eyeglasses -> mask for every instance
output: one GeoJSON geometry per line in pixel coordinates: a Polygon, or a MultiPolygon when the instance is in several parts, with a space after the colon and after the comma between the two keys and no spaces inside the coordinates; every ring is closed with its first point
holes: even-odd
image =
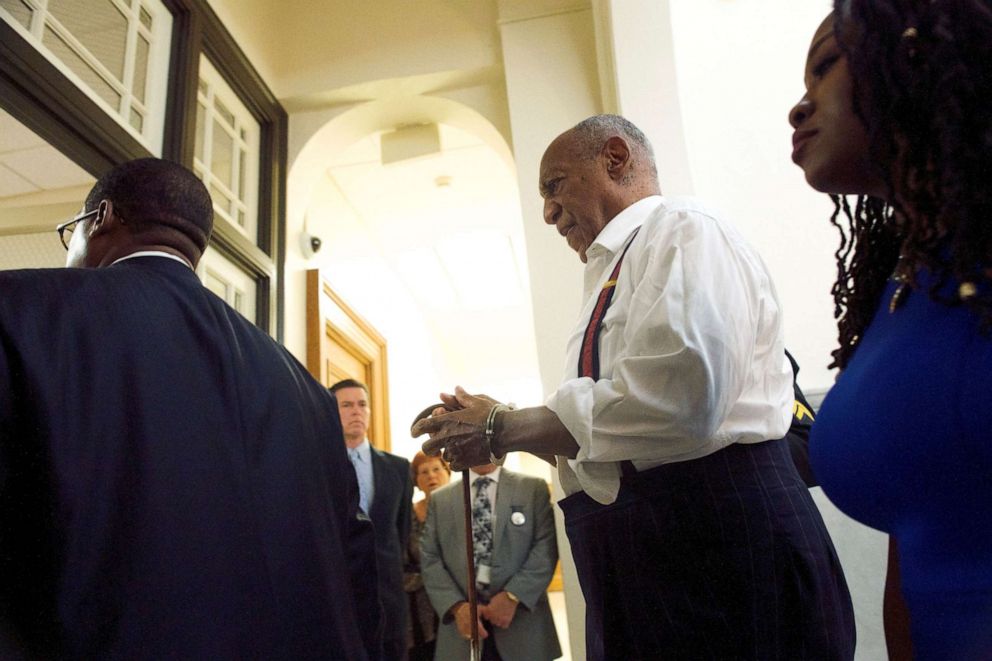
{"type": "Polygon", "coordinates": [[[72,219],[57,226],[56,230],[62,243],[66,250],[68,250],[72,232],[74,231],[76,224],[82,221],[95,216],[98,214],[99,208],[95,210],[79,214],[72,219]]]}

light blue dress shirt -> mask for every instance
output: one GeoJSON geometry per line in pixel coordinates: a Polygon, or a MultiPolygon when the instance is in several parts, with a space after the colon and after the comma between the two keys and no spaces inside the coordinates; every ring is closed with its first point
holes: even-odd
{"type": "Polygon", "coordinates": [[[373,470],[371,461],[371,448],[367,438],[363,443],[354,448],[348,448],[349,458],[355,469],[360,493],[360,507],[367,515],[374,495],[374,489],[373,470]]]}

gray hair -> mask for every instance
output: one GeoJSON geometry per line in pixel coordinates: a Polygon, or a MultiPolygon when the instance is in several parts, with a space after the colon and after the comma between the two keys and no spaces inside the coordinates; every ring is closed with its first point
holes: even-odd
{"type": "Polygon", "coordinates": [[[653,150],[650,142],[643,132],[631,122],[622,116],[609,114],[591,116],[572,127],[580,157],[588,159],[597,158],[604,144],[610,137],[619,136],[626,140],[637,160],[646,163],[648,171],[653,178],[657,180],[657,172],[653,150]]]}

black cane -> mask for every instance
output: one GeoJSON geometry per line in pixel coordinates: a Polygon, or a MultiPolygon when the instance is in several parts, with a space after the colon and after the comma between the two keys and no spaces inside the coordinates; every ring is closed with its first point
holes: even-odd
{"type": "MultiPolygon", "coordinates": [[[[467,588],[471,619],[470,632],[470,661],[481,661],[481,649],[480,636],[478,628],[478,597],[476,589],[476,570],[474,560],[474,542],[472,524],[472,517],[470,477],[469,469],[462,470],[462,483],[467,571],[467,588]]],[[[436,408],[444,408],[450,411],[454,409],[443,404],[436,404],[426,408],[415,418],[414,423],[431,415],[436,408]]]]}
{"type": "Polygon", "coordinates": [[[467,584],[471,621],[470,661],[481,661],[481,649],[478,625],[478,599],[476,589],[476,570],[474,562],[474,540],[473,536],[470,485],[470,475],[468,469],[462,471],[463,498],[465,533],[466,557],[468,573],[467,584]]]}

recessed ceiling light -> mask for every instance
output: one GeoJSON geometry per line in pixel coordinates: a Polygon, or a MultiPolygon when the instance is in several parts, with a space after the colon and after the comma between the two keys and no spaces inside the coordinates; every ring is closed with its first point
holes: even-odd
{"type": "Polygon", "coordinates": [[[451,187],[452,181],[452,177],[447,175],[440,175],[435,178],[434,182],[436,187],[440,189],[446,189],[451,187]]]}

